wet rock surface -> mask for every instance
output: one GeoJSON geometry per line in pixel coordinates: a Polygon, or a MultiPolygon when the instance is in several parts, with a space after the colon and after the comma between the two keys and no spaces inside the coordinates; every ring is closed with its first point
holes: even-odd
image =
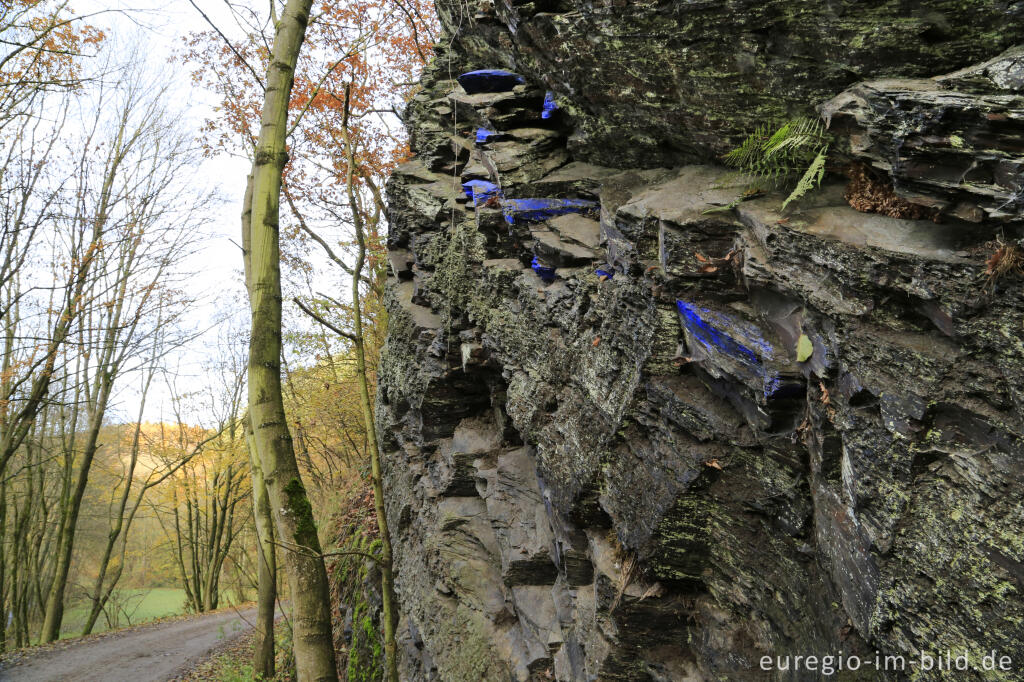
{"type": "MultiPolygon", "coordinates": [[[[995,240],[1021,237],[1000,219],[907,220],[854,212],[833,180],[783,214],[781,194],[742,198],[746,186],[715,165],[656,166],[630,135],[649,135],[671,148],[673,114],[633,106],[650,127],[623,128],[615,93],[604,106],[576,85],[590,69],[635,69],[637,78],[656,82],[661,51],[640,61],[580,47],[594,21],[622,32],[702,30],[721,3],[580,6],[567,2],[482,6],[458,25],[454,7],[440,3],[450,30],[461,24],[456,52],[440,54],[406,114],[416,156],[396,172],[388,186],[391,268],[389,335],[380,370],[378,404],[401,615],[403,680],[804,680],[819,675],[760,668],[764,655],[915,655],[948,649],[1010,656],[1018,667],[1001,679],[1019,679],[1024,661],[1024,504],[1024,293],[1018,279],[985,275],[995,240]],[[498,92],[468,93],[452,75],[519,66],[525,83],[504,76],[498,92]],[[565,42],[542,51],[537,37],[554,27],[565,42]],[[473,179],[491,184],[485,197],[463,187],[473,179]],[[548,88],[560,96],[558,110],[544,106],[548,88]],[[595,125],[623,136],[606,145],[595,125]],[[496,134],[475,142],[480,127],[496,134]]],[[[902,75],[929,75],[967,66],[947,54],[954,43],[976,62],[1001,52],[1017,27],[975,35],[1020,9],[1005,3],[919,3],[899,31],[876,17],[892,3],[815,5],[802,25],[811,26],[831,7],[820,34],[804,35],[781,19],[794,3],[725,4],[751,28],[789,26],[788,43],[770,43],[796,60],[833,44],[825,30],[858,28],[861,45],[812,68],[833,74],[813,81],[753,48],[752,73],[793,80],[745,93],[744,117],[794,100],[812,106],[808,87],[837,95],[850,84],[847,65],[871,78],[873,65],[901,63],[902,75]],[[974,19],[952,32],[946,23],[969,9],[974,19]],[[878,55],[898,47],[899,60],[878,55]]],[[[716,148],[733,133],[704,121],[683,129],[688,145],[716,148]]],[[[736,79],[723,79],[701,95],[710,115],[735,95],[736,79]]],[[[934,679],[908,666],[907,672],[845,671],[843,679],[934,679]]],[[[690,61],[677,82],[701,85],[690,61]]],[[[704,59],[724,59],[711,39],[704,59]]],[[[995,679],[975,669],[961,679],[995,679]]]]}

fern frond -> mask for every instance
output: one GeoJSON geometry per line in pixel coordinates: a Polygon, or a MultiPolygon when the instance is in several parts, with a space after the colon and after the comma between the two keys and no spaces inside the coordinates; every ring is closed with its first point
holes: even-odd
{"type": "Polygon", "coordinates": [[[826,146],[821,149],[799,181],[796,187],[781,205],[784,210],[790,202],[798,200],[814,188],[819,187],[824,176],[828,147],[826,146]]]}
{"type": "Polygon", "coordinates": [[[766,138],[768,138],[770,128],[763,124],[755,130],[755,132],[744,140],[739,147],[727,153],[724,158],[727,165],[741,170],[751,167],[761,155],[762,147],[766,138]]]}
{"type": "Polygon", "coordinates": [[[822,121],[806,117],[798,117],[785,122],[777,128],[763,123],[736,148],[724,156],[725,163],[762,184],[779,190],[796,182],[796,187],[782,206],[798,199],[820,183],[825,172],[825,158],[831,139],[822,121]]]}
{"type": "Polygon", "coordinates": [[[765,148],[765,154],[766,158],[785,153],[796,156],[806,156],[806,148],[819,142],[818,138],[802,134],[796,134],[784,138],[765,148]]]}
{"type": "Polygon", "coordinates": [[[794,121],[787,122],[774,133],[768,139],[763,146],[763,150],[767,156],[772,149],[776,148],[786,140],[791,137],[794,125],[794,121]]]}
{"type": "Polygon", "coordinates": [[[765,154],[767,158],[787,151],[793,156],[809,160],[815,151],[821,147],[823,143],[827,143],[827,134],[821,122],[805,118],[799,118],[787,123],[773,136],[765,147],[765,154]]]}

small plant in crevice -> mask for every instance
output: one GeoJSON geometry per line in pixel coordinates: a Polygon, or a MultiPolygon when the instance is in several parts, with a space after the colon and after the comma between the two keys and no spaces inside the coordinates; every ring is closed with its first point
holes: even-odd
{"type": "MultiPolygon", "coordinates": [[[[790,190],[782,205],[783,209],[819,186],[825,174],[827,155],[832,139],[821,120],[807,117],[797,117],[786,122],[777,128],[768,124],[762,124],[740,146],[726,154],[723,159],[726,164],[736,170],[735,175],[751,177],[753,187],[757,189],[790,190]]],[[[745,195],[726,208],[732,208],[750,194],[749,190],[745,195]]]]}
{"type": "Polygon", "coordinates": [[[609,613],[614,613],[629,586],[636,580],[639,569],[639,563],[635,554],[629,553],[625,553],[620,560],[620,570],[616,586],[616,592],[615,597],[609,609],[609,613]]]}
{"type": "Polygon", "coordinates": [[[1024,247],[1019,243],[1006,243],[998,238],[995,243],[995,250],[987,259],[984,274],[986,278],[986,286],[990,291],[994,290],[997,283],[1008,276],[1024,276],[1024,247]]]}
{"type": "Polygon", "coordinates": [[[629,550],[621,543],[615,530],[610,528],[604,539],[612,550],[618,572],[613,581],[615,595],[609,607],[608,613],[613,615],[621,604],[628,589],[633,585],[637,585],[644,590],[637,601],[643,601],[652,597],[656,598],[664,595],[664,588],[660,582],[649,580],[637,554],[629,550]]]}
{"type": "Polygon", "coordinates": [[[927,219],[939,222],[941,212],[937,209],[915,204],[901,197],[896,193],[892,183],[878,178],[865,163],[852,163],[842,170],[849,180],[844,196],[849,205],[857,211],[865,213],[874,213],[900,219],[916,220],[927,219]]]}

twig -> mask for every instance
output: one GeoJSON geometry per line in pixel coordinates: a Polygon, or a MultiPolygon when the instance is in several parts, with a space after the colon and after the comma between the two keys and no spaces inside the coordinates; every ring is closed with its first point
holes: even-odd
{"type": "Polygon", "coordinates": [[[292,299],[302,311],[324,326],[338,334],[352,341],[356,341],[355,335],[345,331],[327,321],[307,307],[296,297],[292,299]]]}
{"type": "Polygon", "coordinates": [[[329,258],[344,271],[351,276],[353,270],[338,257],[327,243],[308,226],[304,218],[296,206],[287,186],[283,186],[282,192],[294,216],[298,222],[300,229],[307,234],[323,248],[329,258]]]}
{"type": "Polygon", "coordinates": [[[259,75],[249,63],[238,51],[231,42],[209,17],[199,7],[194,0],[188,0],[193,7],[213,29],[220,37],[231,51],[250,72],[254,76],[256,84],[265,92],[265,87],[259,75]]]}
{"type": "Polygon", "coordinates": [[[290,551],[306,555],[312,557],[326,558],[336,556],[361,556],[370,559],[379,564],[379,558],[372,554],[366,552],[354,550],[343,551],[323,553],[317,553],[312,551],[306,547],[292,543],[284,543],[271,540],[272,543],[290,551]]]}

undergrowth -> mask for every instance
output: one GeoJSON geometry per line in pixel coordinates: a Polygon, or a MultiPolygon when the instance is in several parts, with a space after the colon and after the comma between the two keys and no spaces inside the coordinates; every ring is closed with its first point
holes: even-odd
{"type": "Polygon", "coordinates": [[[296,677],[290,630],[286,618],[277,622],[275,629],[275,667],[277,674],[271,678],[265,678],[254,671],[253,662],[256,633],[252,632],[240,637],[226,649],[212,658],[201,663],[183,678],[184,682],[294,682],[296,677]]]}
{"type": "Polygon", "coordinates": [[[363,479],[356,479],[342,494],[335,507],[336,511],[332,519],[332,544],[336,549],[327,551],[364,553],[331,557],[327,566],[332,604],[336,605],[335,649],[339,657],[338,664],[348,682],[378,682],[383,679],[384,659],[380,617],[379,574],[373,561],[362,554],[379,555],[381,545],[375,513],[372,488],[363,479]]]}
{"type": "Polygon", "coordinates": [[[940,212],[936,209],[914,204],[896,194],[892,184],[876,178],[869,167],[862,163],[855,163],[849,165],[844,171],[849,180],[844,197],[852,208],[860,212],[875,213],[895,218],[912,220],[927,219],[938,221],[940,212]]]}
{"type": "Polygon", "coordinates": [[[1017,243],[1004,243],[1001,238],[996,241],[995,250],[986,261],[986,268],[984,274],[986,278],[986,286],[990,291],[995,289],[996,285],[1005,278],[1012,276],[1024,277],[1024,247],[1017,243]]]}

